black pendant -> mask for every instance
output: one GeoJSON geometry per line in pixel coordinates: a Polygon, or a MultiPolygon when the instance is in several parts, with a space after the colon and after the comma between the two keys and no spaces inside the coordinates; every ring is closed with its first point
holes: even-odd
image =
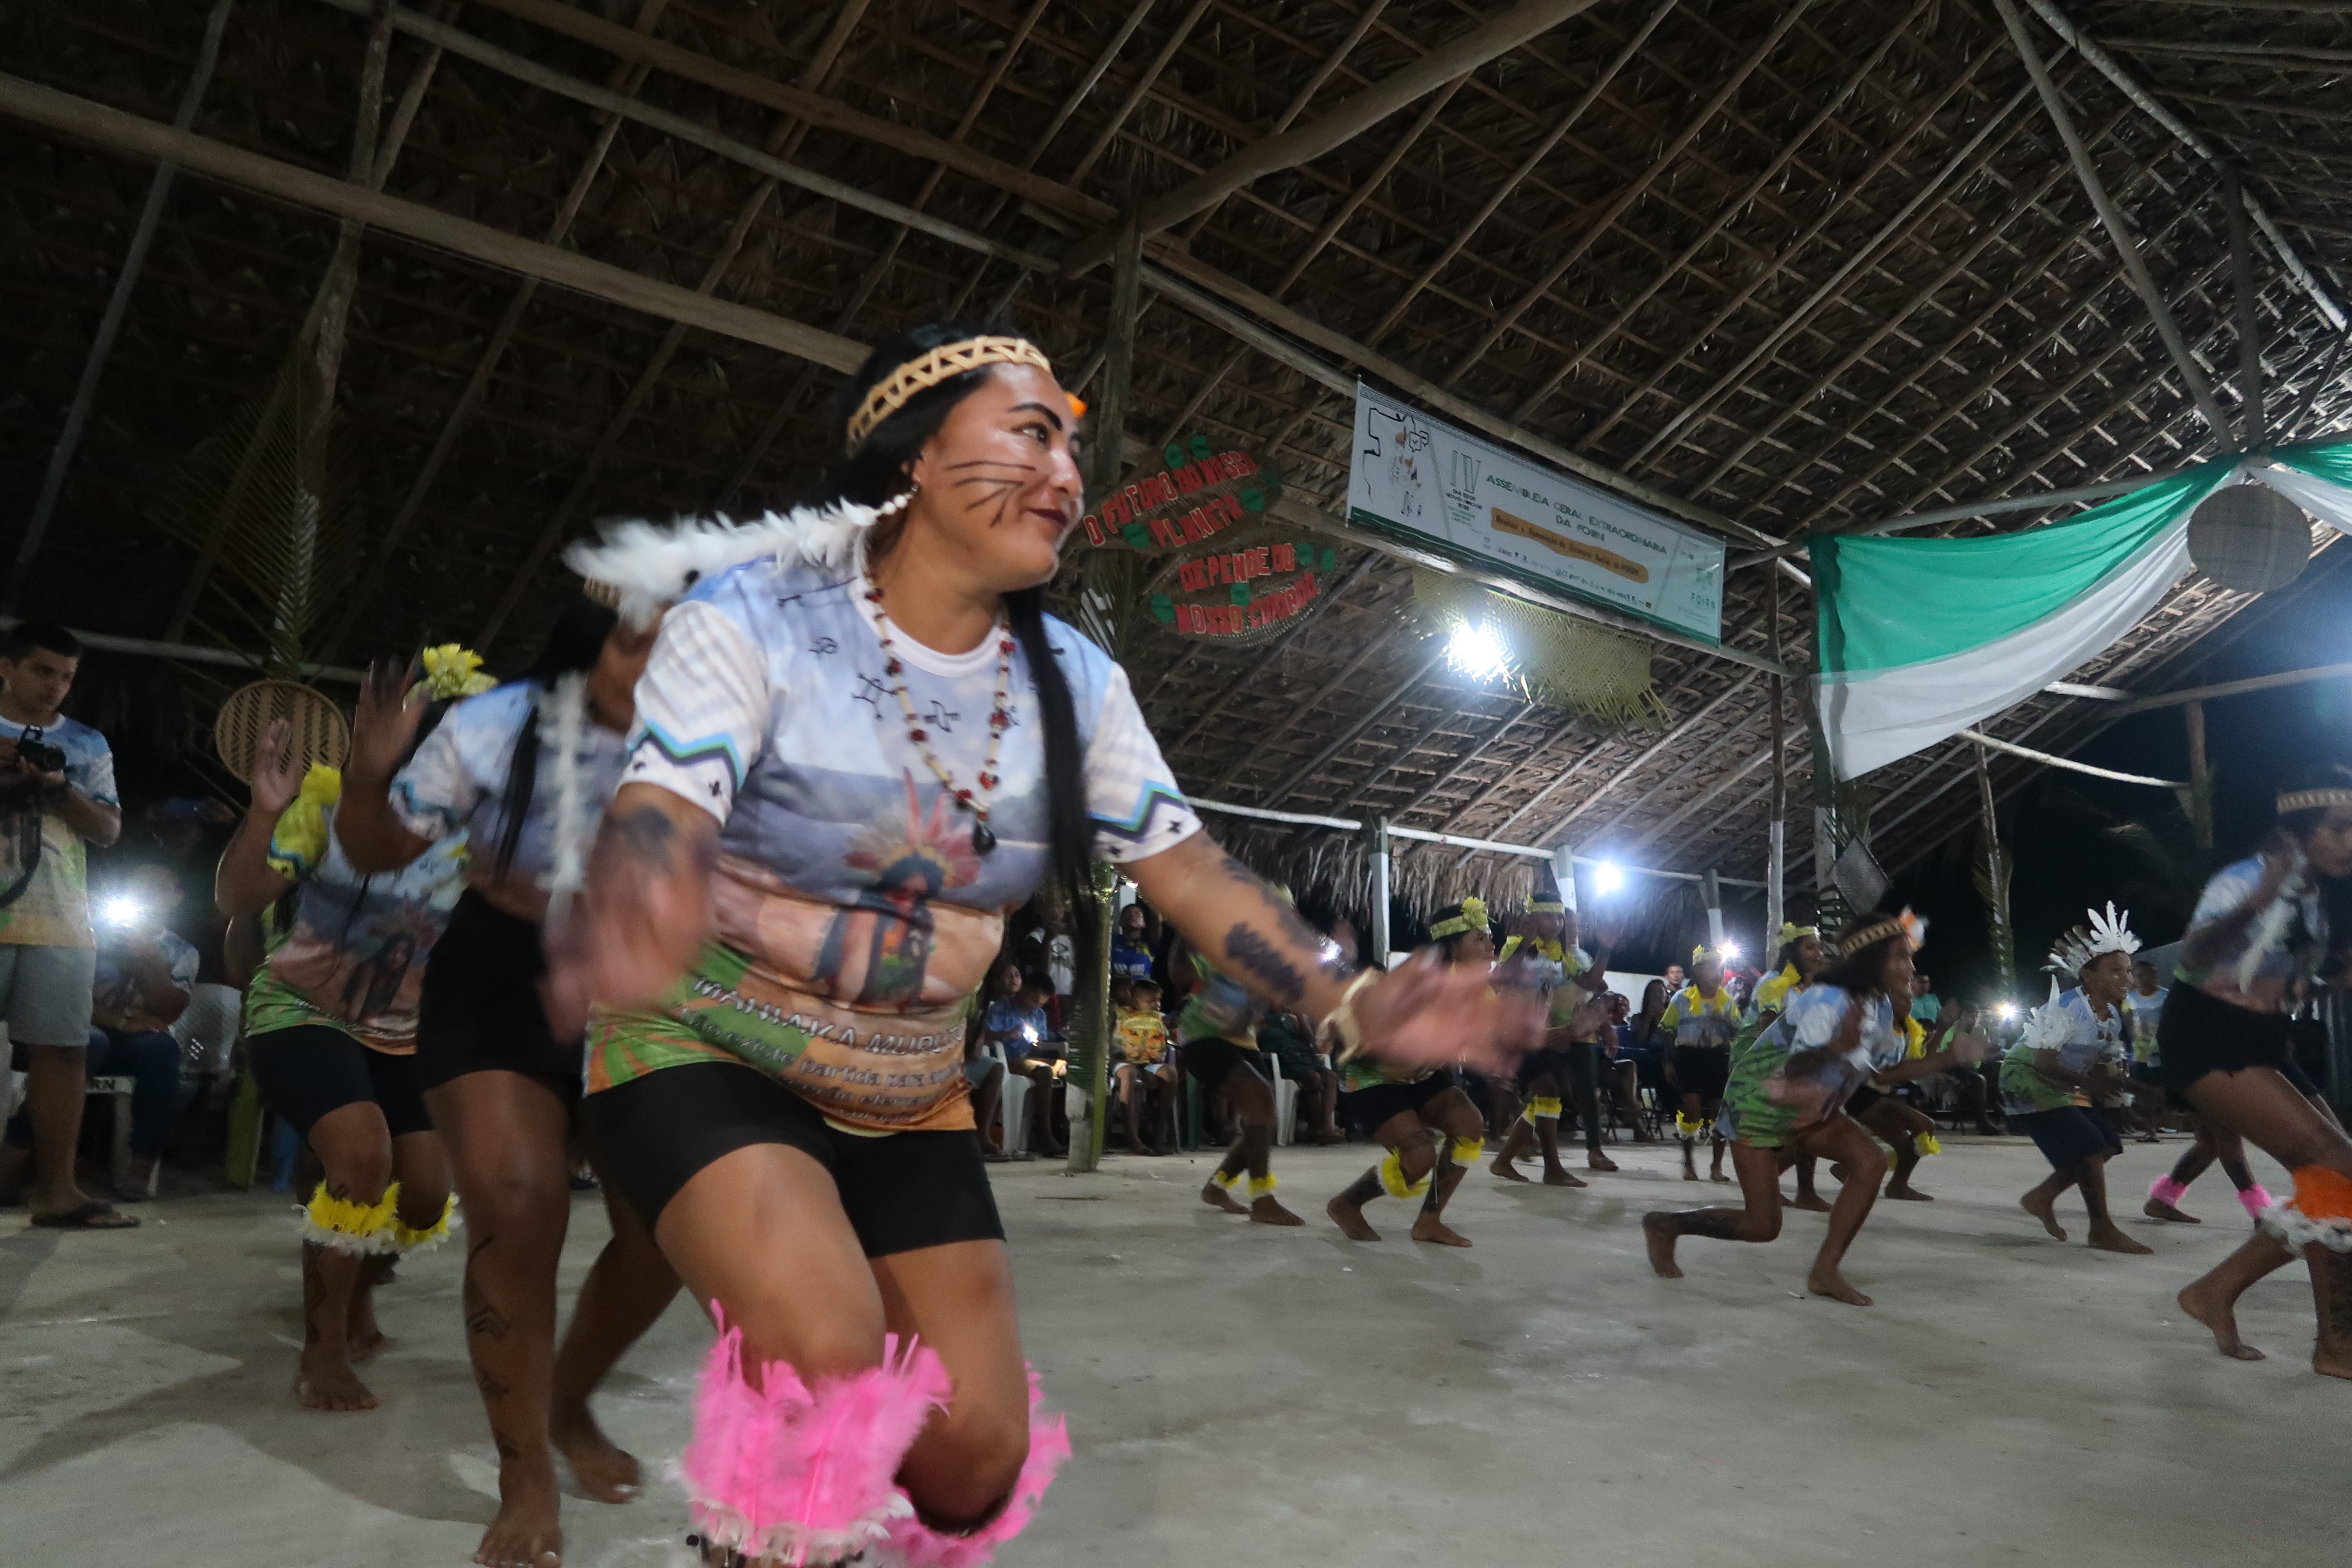
{"type": "Polygon", "coordinates": [[[971,836],[971,847],[976,855],[985,857],[991,854],[997,846],[997,837],[982,818],[976,821],[971,836]]]}

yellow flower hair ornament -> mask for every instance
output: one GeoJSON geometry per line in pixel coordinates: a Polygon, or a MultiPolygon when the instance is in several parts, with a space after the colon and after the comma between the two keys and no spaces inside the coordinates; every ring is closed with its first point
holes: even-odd
{"type": "Polygon", "coordinates": [[[488,692],[498,684],[495,679],[480,671],[483,661],[478,654],[456,643],[425,647],[421,656],[425,688],[434,700],[445,700],[488,692]]]}
{"type": "Polygon", "coordinates": [[[1820,936],[1819,927],[1815,925],[1799,925],[1793,922],[1784,922],[1779,931],[1776,946],[1784,947],[1807,936],[1820,936]]]}

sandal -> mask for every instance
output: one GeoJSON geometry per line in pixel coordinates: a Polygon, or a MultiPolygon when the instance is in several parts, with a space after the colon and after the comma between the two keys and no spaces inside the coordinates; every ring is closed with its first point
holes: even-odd
{"type": "Polygon", "coordinates": [[[35,1227],[65,1229],[110,1230],[133,1228],[142,1223],[136,1216],[121,1215],[101,1200],[90,1199],[71,1209],[53,1214],[33,1214],[29,1220],[35,1227]]]}

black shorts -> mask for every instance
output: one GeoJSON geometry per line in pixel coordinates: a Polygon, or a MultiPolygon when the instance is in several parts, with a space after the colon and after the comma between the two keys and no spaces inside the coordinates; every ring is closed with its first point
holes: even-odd
{"type": "Polygon", "coordinates": [[[1677,1092],[1686,1095],[1696,1095],[1703,1100],[1720,1100],[1727,1085],[1730,1052],[1727,1048],[1676,1046],[1673,1058],[1677,1092]]]}
{"type": "Polygon", "coordinates": [[[1199,1082],[1204,1093],[1215,1094],[1236,1068],[1248,1070],[1265,1078],[1262,1052],[1221,1038],[1210,1037],[1183,1043],[1179,1048],[1182,1072],[1199,1082]]]}
{"type": "Polygon", "coordinates": [[[1855,1088],[1846,1100],[1843,1108],[1848,1116],[1858,1121],[1874,1106],[1886,1098],[1883,1092],[1866,1083],[1855,1088]]]}
{"type": "Polygon", "coordinates": [[[537,989],[546,967],[540,925],[501,911],[470,889],[462,895],[427,964],[421,993],[416,1056],[422,1087],[429,1090],[471,1072],[494,1069],[522,1073],[551,1080],[569,1096],[581,1090],[582,1042],[558,1043],[552,1037],[537,989]]]}
{"type": "Polygon", "coordinates": [[[304,1025],[252,1035],[247,1043],[248,1060],[265,1102],[281,1118],[306,1136],[320,1119],[347,1105],[366,1101],[378,1105],[394,1137],[431,1131],[432,1123],[424,1101],[415,1057],[373,1050],[341,1030],[325,1025],[304,1025]]]}
{"type": "Polygon", "coordinates": [[[1378,1083],[1347,1092],[1341,1097],[1340,1109],[1344,1120],[1369,1138],[1389,1121],[1404,1112],[1417,1114],[1431,1101],[1455,1087],[1446,1073],[1434,1072],[1413,1081],[1378,1083]]]}
{"type": "Polygon", "coordinates": [[[2207,1074],[2267,1068],[2296,1079],[2289,1040],[2290,1019],[2284,1014],[2257,1013],[2221,1000],[2184,982],[2175,984],[2159,1020],[2158,1080],[2175,1102],[2189,1107],[2185,1093],[2207,1074]]]}
{"type": "Polygon", "coordinates": [[[2026,1132],[2053,1168],[2061,1170],[2099,1154],[2119,1155],[2124,1149],[2111,1121],[2090,1109],[2071,1106],[2036,1112],[2010,1115],[2007,1119],[2011,1131],[2026,1132]]]}
{"type": "Polygon", "coordinates": [[[1528,1092],[1533,1082],[1539,1078],[1549,1078],[1561,1096],[1572,1096],[1576,1091],[1575,1047],[1538,1048],[1521,1059],[1517,1077],[1517,1086],[1523,1095],[1528,1092]]]}
{"type": "Polygon", "coordinates": [[[775,1143],[798,1150],[817,1161],[833,1178],[845,1215],[868,1258],[958,1242],[1003,1239],[1003,1234],[975,1131],[907,1131],[870,1137],[840,1131],[796,1093],[751,1068],[730,1062],[699,1062],[661,1068],[583,1100],[583,1121],[600,1168],[652,1229],[671,1199],[702,1169],[740,1148],[775,1143]]]}

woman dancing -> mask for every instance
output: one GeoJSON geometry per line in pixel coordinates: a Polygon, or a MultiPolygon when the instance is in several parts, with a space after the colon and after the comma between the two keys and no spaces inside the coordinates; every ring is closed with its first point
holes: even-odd
{"type": "Polygon", "coordinates": [[[1618,1168],[1600,1148],[1599,1030],[1608,1020],[1596,1013],[1588,1019],[1588,1032],[1573,1038],[1565,1026],[1584,1002],[1605,991],[1610,942],[1601,939],[1593,953],[1580,946],[1577,917],[1551,888],[1529,904],[1527,931],[1508,937],[1501,954],[1499,984],[1528,985],[1548,1002],[1554,1025],[1544,1046],[1520,1064],[1517,1084],[1527,1103],[1490,1167],[1494,1174],[1514,1181],[1525,1181],[1514,1163],[1533,1142],[1541,1152],[1544,1184],[1572,1187],[1587,1185],[1567,1171],[1560,1159],[1558,1134],[1564,1092],[1573,1086],[1578,1094],[1590,1169],[1606,1172],[1618,1168]]]}
{"type": "Polygon", "coordinates": [[[2104,1165],[2123,1152],[2116,1117],[2094,1102],[2123,1081],[2122,1064],[2126,1058],[2121,1003],[2130,984],[2130,955],[2140,943],[2111,902],[2104,914],[2090,910],[2090,927],[2071,931],[2050,954],[2050,967],[2077,975],[2080,988],[2053,998],[2034,1014],[2023,1034],[2005,1053],[2000,1076],[2010,1128],[2028,1134],[2053,1167],[2053,1175],[2021,1197],[2020,1205],[2056,1239],[2068,1239],[2053,1211],[2056,1200],[2069,1186],[2079,1187],[2089,1217],[2089,1247],[2126,1254],[2147,1254],[2154,1250],[2120,1231],[2108,1210],[2104,1165]]]}
{"type": "Polygon", "coordinates": [[[1972,1036],[1933,1056],[1907,1060],[1892,999],[1907,995],[1914,953],[1924,937],[1924,923],[1906,912],[1852,926],[1839,942],[1840,958],[1814,984],[1789,997],[1778,1021],[1742,1049],[1730,1070],[1726,1100],[1736,1131],[1731,1156],[1743,1193],[1743,1207],[1650,1212],[1643,1221],[1652,1267],[1664,1278],[1681,1278],[1675,1256],[1677,1239],[1691,1235],[1759,1243],[1776,1239],[1782,1221],[1779,1173],[1794,1159],[1808,1152],[1843,1163],[1847,1173],[1807,1283],[1811,1292],[1858,1306],[1872,1302],[1842,1277],[1842,1262],[1874,1203],[1887,1163],[1876,1142],[1843,1110],[1847,1094],[1865,1079],[1885,1087],[1941,1072],[1957,1060],[1976,1059],[1989,1047],[1972,1036]]]}
{"type": "Polygon", "coordinates": [[[1696,1139],[1704,1131],[1711,1139],[1710,1179],[1726,1182],[1722,1168],[1727,1140],[1716,1124],[1727,1081],[1731,1045],[1740,1030],[1740,1007],[1724,982],[1725,960],[1718,949],[1702,946],[1694,950],[1690,984],[1675,995],[1659,1025],[1675,1040],[1672,1058],[1673,1077],[1679,1099],[1676,1124],[1685,1181],[1698,1180],[1695,1159],[1696,1139]]]}
{"type": "Polygon", "coordinates": [[[582,595],[564,607],[539,658],[517,679],[457,704],[404,768],[398,765],[421,710],[381,668],[362,691],[336,836],[352,863],[366,872],[395,871],[460,836],[470,845],[467,885],[423,980],[416,1058],[420,1088],[450,1153],[469,1232],[462,1300],[468,1351],[499,1458],[500,1508],[473,1558],[487,1568],[541,1568],[562,1551],[554,1454],[561,1451],[587,1495],[610,1503],[634,1498],[641,1482],[638,1463],[604,1436],[589,1409],[590,1393],[674,1297],[677,1283],[639,1218],[605,1189],[612,1236],[589,1271],[560,1352],[555,1346],[556,1275],[571,1211],[570,1152],[581,1080],[581,1042],[551,1033],[537,989],[545,967],[541,931],[551,900],[576,892],[598,819],[615,785],[653,631],[622,625],[610,606],[582,595]]]}
{"type": "Polygon", "coordinates": [[[638,689],[638,732],[598,838],[584,900],[551,951],[551,1013],[571,1025],[594,1005],[585,1113],[612,1173],[687,1285],[721,1323],[682,1468],[707,1555],[831,1563],[880,1542],[909,1564],[980,1563],[1026,1524],[1068,1444],[1024,1369],[1005,1251],[958,1062],[964,1001],[1000,949],[1002,919],[1051,875],[1075,898],[1092,855],[1113,860],[1192,945],[1277,1005],[1328,1020],[1343,1039],[1430,1060],[1494,1037],[1499,1055],[1532,1046],[1533,1020],[1473,977],[1423,962],[1355,977],[1286,901],[1209,841],[1172,782],[1117,664],[1042,607],[1080,503],[1072,403],[1034,344],[982,331],[934,324],[879,348],[846,384],[814,509],[738,527],[632,528],[572,563],[625,589],[625,616],[674,600],[638,689]]]}
{"type": "Polygon", "coordinates": [[[2309,1268],[2317,1321],[2314,1371],[2352,1379],[2352,1141],[2325,1108],[2299,1088],[2288,1047],[2288,1022],[2295,994],[2331,952],[2319,879],[2352,877],[2352,770],[2329,766],[2276,797],[2276,821],[2257,855],[2221,869],[2209,881],[2193,915],[2158,1028],[2164,1087],[2209,1123],[2262,1147],[2293,1172],[2295,1194],[2266,1210],[2255,1236],[2178,1297],[2183,1310],[2210,1328],[2222,1353],[2246,1361],[2263,1357],[2237,1335],[2233,1305],[2246,1289],[2300,1255],[2309,1268]]]}
{"type": "Polygon", "coordinates": [[[249,1064],[265,1101],[308,1141],[324,1173],[307,1206],[302,1258],[304,1338],[294,1390],[304,1407],[341,1411],[373,1409],[377,1402],[352,1368],[382,1348],[370,1299],[390,1259],[446,1236],[450,1205],[448,1161],[423,1100],[415,1054],[418,998],[426,960],[463,889],[464,838],[456,837],[394,877],[369,877],[350,864],[331,830],[342,784],[338,771],[320,764],[301,771],[285,719],[267,729],[256,750],[250,808],[224,853],[215,882],[217,907],[234,921],[259,915],[268,957],[247,988],[243,1006],[249,1064]]]}

